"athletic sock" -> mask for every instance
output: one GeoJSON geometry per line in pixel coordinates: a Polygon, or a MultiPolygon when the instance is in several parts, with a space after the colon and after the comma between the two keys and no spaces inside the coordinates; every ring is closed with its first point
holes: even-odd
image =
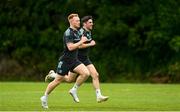
{"type": "Polygon", "coordinates": [[[76,90],[80,87],[75,83],[72,89],[73,90],[78,91],[76,90]]]}
{"type": "Polygon", "coordinates": [[[48,94],[45,92],[44,96],[47,98],[48,98],[48,94]]]}
{"type": "Polygon", "coordinates": [[[101,93],[100,89],[96,89],[96,96],[98,97],[102,96],[101,93]]]}

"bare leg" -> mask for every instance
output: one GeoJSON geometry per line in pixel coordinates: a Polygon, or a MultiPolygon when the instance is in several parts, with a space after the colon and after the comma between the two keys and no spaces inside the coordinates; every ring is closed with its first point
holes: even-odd
{"type": "Polygon", "coordinates": [[[87,66],[88,69],[90,73],[92,78],[93,86],[96,92],[97,102],[100,102],[98,103],[108,100],[109,97],[108,96],[104,96],[101,94],[100,85],[99,79],[99,75],[96,69],[93,64],[91,64],[87,66]]]}
{"type": "Polygon", "coordinates": [[[70,83],[74,81],[75,81],[75,79],[77,75],[76,73],[70,72],[69,71],[68,75],[66,75],[64,76],[64,80],[69,83],[70,83]]]}
{"type": "Polygon", "coordinates": [[[75,68],[74,71],[75,72],[79,74],[78,78],[77,78],[75,83],[72,89],[70,89],[69,93],[70,93],[76,103],[79,103],[79,99],[77,95],[77,90],[79,86],[83,84],[84,80],[85,82],[89,76],[90,75],[88,70],[84,64],[81,64],[75,68]]]}
{"type": "Polygon", "coordinates": [[[61,83],[64,79],[64,77],[59,75],[57,75],[55,79],[51,82],[49,83],[46,89],[44,96],[43,96],[40,98],[42,105],[43,108],[46,109],[48,108],[48,95],[61,83]]]}
{"type": "Polygon", "coordinates": [[[91,64],[87,66],[88,69],[92,78],[93,85],[94,89],[100,89],[99,80],[99,75],[93,64],[91,64]]]}
{"type": "Polygon", "coordinates": [[[49,95],[54,89],[55,88],[60,84],[60,82],[64,81],[63,80],[63,76],[57,75],[55,79],[51,82],[49,83],[46,89],[45,94],[45,95],[49,95]]]}
{"type": "Polygon", "coordinates": [[[78,78],[76,79],[76,83],[79,87],[84,81],[86,81],[90,74],[87,68],[84,64],[81,64],[75,68],[74,71],[75,72],[79,74],[78,78]]]}

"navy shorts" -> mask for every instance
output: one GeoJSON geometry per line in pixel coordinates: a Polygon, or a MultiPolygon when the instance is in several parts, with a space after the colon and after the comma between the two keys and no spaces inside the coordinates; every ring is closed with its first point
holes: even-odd
{"type": "Polygon", "coordinates": [[[86,66],[91,65],[89,64],[93,64],[92,63],[88,57],[84,58],[79,58],[79,62],[80,61],[86,66]]]}
{"type": "Polygon", "coordinates": [[[56,72],[60,75],[65,76],[63,75],[68,75],[69,70],[70,71],[73,71],[75,67],[76,68],[78,65],[82,64],[77,58],[76,60],[69,62],[71,61],[65,60],[59,60],[56,72]]]}

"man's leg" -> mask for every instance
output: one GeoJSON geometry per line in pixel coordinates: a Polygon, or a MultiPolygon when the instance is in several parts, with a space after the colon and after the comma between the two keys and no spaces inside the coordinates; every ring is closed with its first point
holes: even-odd
{"type": "Polygon", "coordinates": [[[93,64],[91,64],[87,66],[88,69],[92,78],[93,85],[94,89],[97,89],[95,90],[100,89],[99,80],[99,75],[93,64]]]}
{"type": "Polygon", "coordinates": [[[64,76],[64,80],[69,83],[73,82],[73,80],[74,82],[77,76],[77,74],[69,71],[68,73],[69,74],[64,76]]]}
{"type": "Polygon", "coordinates": [[[79,99],[77,95],[77,89],[78,89],[80,85],[82,85],[84,81],[86,81],[90,74],[87,68],[84,64],[81,64],[77,66],[73,71],[77,73],[78,74],[79,74],[78,78],[77,78],[75,83],[72,89],[71,88],[69,92],[73,98],[75,102],[79,103],[79,99]]]}
{"type": "Polygon", "coordinates": [[[42,107],[46,109],[48,108],[48,102],[47,104],[48,100],[48,96],[60,83],[61,82],[63,81],[64,77],[60,75],[57,75],[55,79],[51,82],[49,83],[44,94],[45,95],[40,98],[41,99],[42,107]]]}
{"type": "Polygon", "coordinates": [[[99,75],[96,69],[93,64],[91,64],[87,66],[88,69],[92,78],[93,85],[96,91],[97,102],[100,102],[98,103],[108,100],[109,97],[108,96],[104,96],[101,94],[99,80],[99,75]]]}
{"type": "MultiPolygon", "coordinates": [[[[69,71],[67,76],[66,74],[64,77],[64,81],[70,83],[74,81],[75,81],[75,80],[77,76],[77,74],[69,71]]],[[[55,70],[50,70],[48,74],[47,76],[46,74],[45,81],[46,82],[50,82],[54,80],[57,75],[54,71],[55,70]]]]}

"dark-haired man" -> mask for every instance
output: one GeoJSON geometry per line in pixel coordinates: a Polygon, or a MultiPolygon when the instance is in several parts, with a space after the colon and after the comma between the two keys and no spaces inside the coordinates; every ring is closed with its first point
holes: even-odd
{"type": "MultiPolygon", "coordinates": [[[[79,46],[78,55],[78,59],[86,66],[89,71],[92,78],[93,85],[96,92],[96,96],[97,102],[100,102],[98,103],[108,100],[109,97],[108,96],[104,96],[101,94],[99,80],[99,75],[96,69],[92,63],[89,58],[89,54],[88,54],[91,47],[95,46],[96,44],[94,40],[92,38],[91,31],[93,28],[93,20],[92,16],[84,16],[81,20],[81,21],[83,25],[81,29],[79,30],[80,34],[80,35],[84,35],[89,40],[79,46]]],[[[77,74],[70,71],[68,75],[65,76],[65,81],[67,82],[71,82],[76,79],[77,74]]],[[[73,96],[73,98],[78,100],[79,102],[79,99],[76,95],[75,98],[72,94],[72,93],[76,93],[78,88],[79,87],[70,89],[69,93],[73,96]]],[[[55,77],[55,75],[52,75],[54,74],[52,70],[52,74],[49,74],[46,78],[45,80],[47,80],[49,78],[55,77]]],[[[75,101],[77,100],[73,100],[75,101]]]]}
{"type": "MultiPolygon", "coordinates": [[[[93,86],[96,92],[96,96],[97,102],[100,102],[98,103],[108,100],[109,97],[108,96],[104,96],[101,94],[99,80],[99,75],[95,67],[92,63],[90,59],[89,58],[89,52],[90,48],[96,45],[96,43],[92,38],[91,30],[93,29],[93,20],[92,16],[84,16],[81,20],[81,21],[83,25],[81,29],[79,30],[80,34],[85,36],[86,38],[87,36],[88,41],[83,44],[79,46],[78,54],[78,58],[88,69],[92,78],[93,86]]],[[[68,77],[66,81],[70,82],[75,79],[75,73],[69,72],[68,77]]]]}

